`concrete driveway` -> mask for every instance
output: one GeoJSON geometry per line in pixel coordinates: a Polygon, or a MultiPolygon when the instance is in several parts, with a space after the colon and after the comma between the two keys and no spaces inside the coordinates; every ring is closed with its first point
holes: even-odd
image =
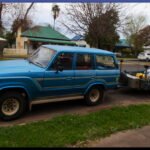
{"type": "Polygon", "coordinates": [[[118,147],[148,147],[146,148],[150,147],[150,126],[145,126],[145,127],[137,129],[130,130],[116,133],[111,135],[111,136],[104,138],[100,140],[93,141],[89,141],[86,145],[83,146],[88,147],[110,147],[108,148],[113,147],[111,148],[118,147]]]}

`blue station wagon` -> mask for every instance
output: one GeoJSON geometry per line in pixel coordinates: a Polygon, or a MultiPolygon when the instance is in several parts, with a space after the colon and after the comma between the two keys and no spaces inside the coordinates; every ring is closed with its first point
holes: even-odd
{"type": "Polygon", "coordinates": [[[60,101],[66,100],[83,99],[87,105],[93,106],[99,104],[103,99],[104,92],[106,89],[115,88],[117,87],[120,74],[120,72],[116,58],[114,53],[108,51],[92,48],[75,47],[67,46],[41,45],[27,60],[9,60],[0,62],[0,118],[4,120],[12,120],[17,118],[23,115],[26,111],[31,109],[32,105],[37,104],[60,101]]]}

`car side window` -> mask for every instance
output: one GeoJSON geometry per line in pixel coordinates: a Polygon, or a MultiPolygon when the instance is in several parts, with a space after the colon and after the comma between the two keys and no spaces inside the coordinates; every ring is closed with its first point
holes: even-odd
{"type": "Polygon", "coordinates": [[[93,69],[92,62],[92,55],[88,54],[77,54],[76,69],[77,70],[89,70],[93,69]]]}
{"type": "Polygon", "coordinates": [[[58,55],[54,62],[52,66],[52,70],[56,70],[58,66],[62,66],[63,68],[63,70],[72,70],[73,55],[72,53],[62,53],[58,55]]]}
{"type": "Polygon", "coordinates": [[[99,69],[112,69],[116,68],[115,62],[113,58],[114,57],[108,56],[96,55],[96,68],[99,69]]]}

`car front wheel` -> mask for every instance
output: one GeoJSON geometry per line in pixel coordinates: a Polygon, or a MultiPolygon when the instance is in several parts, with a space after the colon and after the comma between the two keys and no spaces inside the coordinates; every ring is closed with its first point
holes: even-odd
{"type": "Polygon", "coordinates": [[[102,102],[104,94],[104,89],[103,88],[99,86],[94,86],[96,87],[93,87],[89,90],[85,96],[86,104],[90,106],[96,105],[102,102]]]}
{"type": "Polygon", "coordinates": [[[23,96],[22,97],[21,93],[17,92],[7,92],[3,94],[2,94],[0,98],[0,118],[7,121],[16,119],[22,115],[25,111],[26,105],[26,103],[23,96]]]}

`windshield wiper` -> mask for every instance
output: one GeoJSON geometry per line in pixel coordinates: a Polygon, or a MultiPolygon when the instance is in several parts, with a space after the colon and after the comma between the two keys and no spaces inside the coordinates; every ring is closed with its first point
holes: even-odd
{"type": "Polygon", "coordinates": [[[44,66],[40,63],[38,62],[36,62],[34,63],[40,65],[43,69],[44,66]]]}

